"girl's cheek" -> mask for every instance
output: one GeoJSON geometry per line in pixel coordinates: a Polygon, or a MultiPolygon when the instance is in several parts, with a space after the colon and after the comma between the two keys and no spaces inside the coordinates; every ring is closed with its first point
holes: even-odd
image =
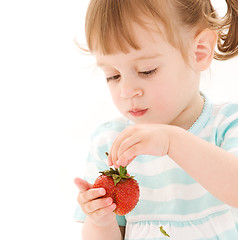
{"type": "Polygon", "coordinates": [[[110,88],[110,92],[112,97],[113,102],[117,105],[119,103],[120,99],[120,91],[114,88],[110,88]]]}

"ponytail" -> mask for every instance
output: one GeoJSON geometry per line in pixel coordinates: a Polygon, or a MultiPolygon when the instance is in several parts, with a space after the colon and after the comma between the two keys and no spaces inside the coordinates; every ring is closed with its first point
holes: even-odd
{"type": "Polygon", "coordinates": [[[215,59],[220,60],[226,60],[238,55],[238,1],[236,0],[226,0],[227,6],[227,12],[222,21],[219,27],[217,47],[219,51],[220,52],[215,52],[214,57],[215,59]]]}

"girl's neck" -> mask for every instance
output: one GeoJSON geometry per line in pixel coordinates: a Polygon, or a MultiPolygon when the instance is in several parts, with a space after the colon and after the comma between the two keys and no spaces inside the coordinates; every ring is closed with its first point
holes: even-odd
{"type": "Polygon", "coordinates": [[[203,94],[201,93],[199,93],[199,94],[191,103],[180,115],[179,121],[174,123],[173,125],[175,125],[187,130],[189,130],[194,124],[197,121],[201,114],[202,113],[205,101],[205,98],[203,94]]]}

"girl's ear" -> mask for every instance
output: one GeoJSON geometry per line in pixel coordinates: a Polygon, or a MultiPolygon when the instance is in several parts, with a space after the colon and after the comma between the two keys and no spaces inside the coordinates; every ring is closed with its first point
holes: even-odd
{"type": "Polygon", "coordinates": [[[195,64],[195,69],[200,72],[205,70],[209,68],[210,65],[213,58],[215,48],[217,41],[218,36],[215,30],[205,29],[202,31],[197,35],[196,36],[194,40],[194,44],[195,64]]]}

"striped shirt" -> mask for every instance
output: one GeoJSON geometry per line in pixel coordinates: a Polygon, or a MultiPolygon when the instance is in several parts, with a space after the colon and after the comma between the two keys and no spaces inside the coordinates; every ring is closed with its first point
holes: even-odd
{"type": "MultiPolygon", "coordinates": [[[[126,226],[125,240],[156,240],[169,239],[160,232],[160,225],[168,233],[173,240],[233,240],[238,239],[238,209],[232,208],[213,196],[180,167],[168,156],[161,157],[145,155],[142,155],[135,158],[127,168],[130,174],[134,175],[140,186],[140,199],[135,209],[125,216],[116,216],[119,225],[126,226]]],[[[205,96],[205,103],[201,115],[189,130],[193,134],[238,156],[238,104],[229,103],[219,104],[212,104],[205,96]]],[[[112,144],[115,139],[122,130],[133,123],[126,119],[122,118],[106,123],[100,126],[94,133],[92,137],[92,143],[87,161],[85,179],[91,183],[93,183],[99,174],[98,172],[108,169],[107,160],[105,153],[109,151],[112,144]]],[[[85,216],[78,205],[75,212],[75,220],[80,221],[85,221],[85,216]]]]}

